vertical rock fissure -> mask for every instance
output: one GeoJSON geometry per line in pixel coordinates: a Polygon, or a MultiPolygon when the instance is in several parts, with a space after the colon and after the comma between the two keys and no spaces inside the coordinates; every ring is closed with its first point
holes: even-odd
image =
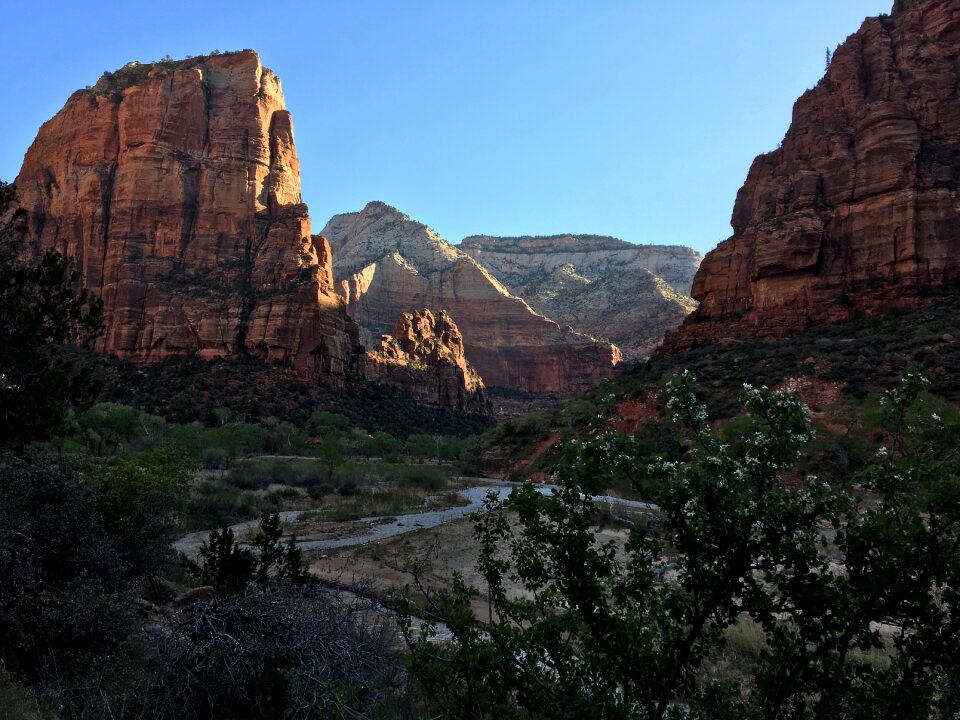
{"type": "Polygon", "coordinates": [[[182,214],[183,222],[178,253],[181,258],[185,258],[192,241],[196,234],[199,212],[200,177],[202,170],[202,164],[185,158],[181,162],[181,167],[183,198],[183,205],[182,214]]]}
{"type": "MultiPolygon", "coordinates": [[[[111,163],[105,179],[101,194],[102,212],[102,251],[100,273],[98,280],[101,291],[103,291],[106,274],[106,267],[108,254],[112,208],[112,200],[118,163],[111,163]]],[[[119,123],[114,130],[115,148],[115,157],[119,160],[121,148],[120,143],[120,134],[119,123]]],[[[119,117],[119,103],[114,110],[119,117]]]]}
{"type": "Polygon", "coordinates": [[[207,82],[207,73],[201,69],[202,76],[200,85],[204,96],[204,110],[205,114],[204,133],[204,141],[202,157],[209,159],[211,156],[211,137],[210,133],[211,123],[211,99],[210,88],[207,82]]]}
{"type": "Polygon", "coordinates": [[[249,239],[245,244],[245,251],[241,275],[238,281],[238,290],[240,303],[236,328],[232,345],[232,353],[241,354],[245,345],[249,317],[252,310],[250,305],[248,288],[249,284],[250,244],[249,239]]]}

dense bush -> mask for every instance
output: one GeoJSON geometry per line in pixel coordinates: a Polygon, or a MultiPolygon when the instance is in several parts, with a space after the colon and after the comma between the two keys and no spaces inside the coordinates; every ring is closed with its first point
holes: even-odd
{"type": "Polygon", "coordinates": [[[201,450],[201,464],[204,469],[227,469],[230,464],[230,455],[225,449],[218,447],[208,447],[201,450]]]}
{"type": "Polygon", "coordinates": [[[156,571],[164,558],[173,559],[167,543],[169,529],[162,526],[163,515],[156,516],[147,531],[133,519],[149,517],[155,499],[148,493],[127,493],[105,485],[99,488],[85,481],[77,470],[46,458],[20,459],[0,457],[0,659],[6,669],[34,683],[52,678],[66,680],[83,676],[98,657],[115,649],[135,627],[134,590],[141,575],[156,571]]]}
{"type": "Polygon", "coordinates": [[[206,530],[213,527],[220,527],[255,518],[263,511],[269,509],[270,503],[263,494],[241,490],[225,482],[217,480],[204,480],[194,484],[188,497],[185,524],[187,530],[206,530]]]}
{"type": "Polygon", "coordinates": [[[535,449],[537,445],[547,439],[555,427],[555,418],[551,413],[537,412],[510,419],[501,423],[484,434],[484,444],[503,447],[513,459],[517,459],[527,456],[535,449]]]}
{"type": "Polygon", "coordinates": [[[227,479],[234,486],[249,490],[266,488],[273,484],[283,484],[301,487],[305,487],[329,481],[326,469],[319,463],[309,460],[291,460],[265,457],[248,459],[235,463],[229,472],[227,479]]]}
{"type": "Polygon", "coordinates": [[[325,483],[310,486],[308,489],[308,495],[313,499],[321,499],[323,496],[331,494],[336,490],[334,486],[325,483]]]}
{"type": "Polygon", "coordinates": [[[389,468],[386,473],[384,479],[389,482],[396,482],[404,486],[415,487],[430,492],[440,491],[449,487],[451,480],[451,473],[448,467],[430,465],[419,465],[407,466],[397,465],[389,468]]]}

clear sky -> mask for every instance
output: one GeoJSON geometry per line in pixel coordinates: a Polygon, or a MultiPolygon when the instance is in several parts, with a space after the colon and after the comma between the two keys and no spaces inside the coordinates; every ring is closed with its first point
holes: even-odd
{"type": "Polygon", "coordinates": [[[357,210],[374,198],[392,204],[455,243],[468,234],[521,235],[569,232],[613,235],[632,242],[684,244],[705,252],[730,233],[729,220],[735,196],[755,155],[775,148],[789,125],[793,101],[823,76],[826,52],[857,30],[865,17],[891,11],[892,0],[693,0],[666,2],[651,0],[383,0],[124,2],[46,0],[2,1],[6,110],[0,114],[0,179],[13,179],[39,126],[63,105],[69,94],[128,62],[253,47],[280,77],[295,126],[304,194],[317,232],[334,213],[357,210]]]}

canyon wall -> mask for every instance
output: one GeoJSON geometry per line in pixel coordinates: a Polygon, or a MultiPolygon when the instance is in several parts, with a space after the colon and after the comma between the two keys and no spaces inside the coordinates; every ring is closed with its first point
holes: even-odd
{"type": "Polygon", "coordinates": [[[577,331],[613,342],[622,351],[624,359],[634,361],[647,357],[663,339],[665,333],[676,328],[697,305],[688,294],[701,258],[693,249],[680,246],[635,245],[610,237],[586,235],[558,235],[534,237],[507,237],[473,236],[464,239],[459,248],[478,261],[515,294],[523,298],[537,312],[577,331]]]}
{"type": "Polygon", "coordinates": [[[733,235],[705,257],[695,279],[691,295],[701,303],[677,339],[780,335],[809,324],[878,312],[889,307],[917,304],[924,295],[960,280],[960,2],[940,0],[899,0],[890,15],[869,19],[836,50],[824,78],[796,102],[791,125],[779,149],[756,158],[737,197],[732,216],[733,235]]]}
{"type": "Polygon", "coordinates": [[[292,364],[301,375],[341,384],[358,359],[358,332],[334,291],[330,247],[311,233],[310,217],[300,195],[300,173],[291,123],[278,79],[251,50],[235,53],[144,65],[131,63],[115,73],[106,73],[94,87],[75,92],[61,111],[44,124],[26,156],[16,183],[28,219],[31,256],[50,246],[75,257],[88,285],[104,300],[106,330],[100,341],[101,350],[145,362],[192,351],[207,359],[244,350],[292,364]]]}

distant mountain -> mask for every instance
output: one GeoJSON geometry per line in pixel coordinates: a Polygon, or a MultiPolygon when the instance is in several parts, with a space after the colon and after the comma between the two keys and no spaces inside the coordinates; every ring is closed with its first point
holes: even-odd
{"type": "Polygon", "coordinates": [[[621,357],[619,350],[611,344],[568,329],[535,312],[464,251],[449,244],[433,230],[381,202],[371,202],[360,212],[335,215],[320,233],[329,240],[333,253],[336,290],[346,302],[348,314],[361,326],[361,339],[371,348],[383,334],[391,333],[400,314],[430,307],[433,312],[446,311],[462,332],[466,357],[488,386],[537,393],[574,394],[593,386],[599,378],[610,376],[621,357]]]}
{"type": "Polygon", "coordinates": [[[459,247],[485,267],[515,294],[524,298],[534,310],[578,331],[611,341],[619,347],[627,360],[636,360],[648,356],[668,331],[675,329],[697,305],[688,295],[701,256],[692,249],[680,246],[635,245],[611,237],[588,235],[557,235],[536,237],[507,237],[473,236],[464,239],[459,247]]]}

